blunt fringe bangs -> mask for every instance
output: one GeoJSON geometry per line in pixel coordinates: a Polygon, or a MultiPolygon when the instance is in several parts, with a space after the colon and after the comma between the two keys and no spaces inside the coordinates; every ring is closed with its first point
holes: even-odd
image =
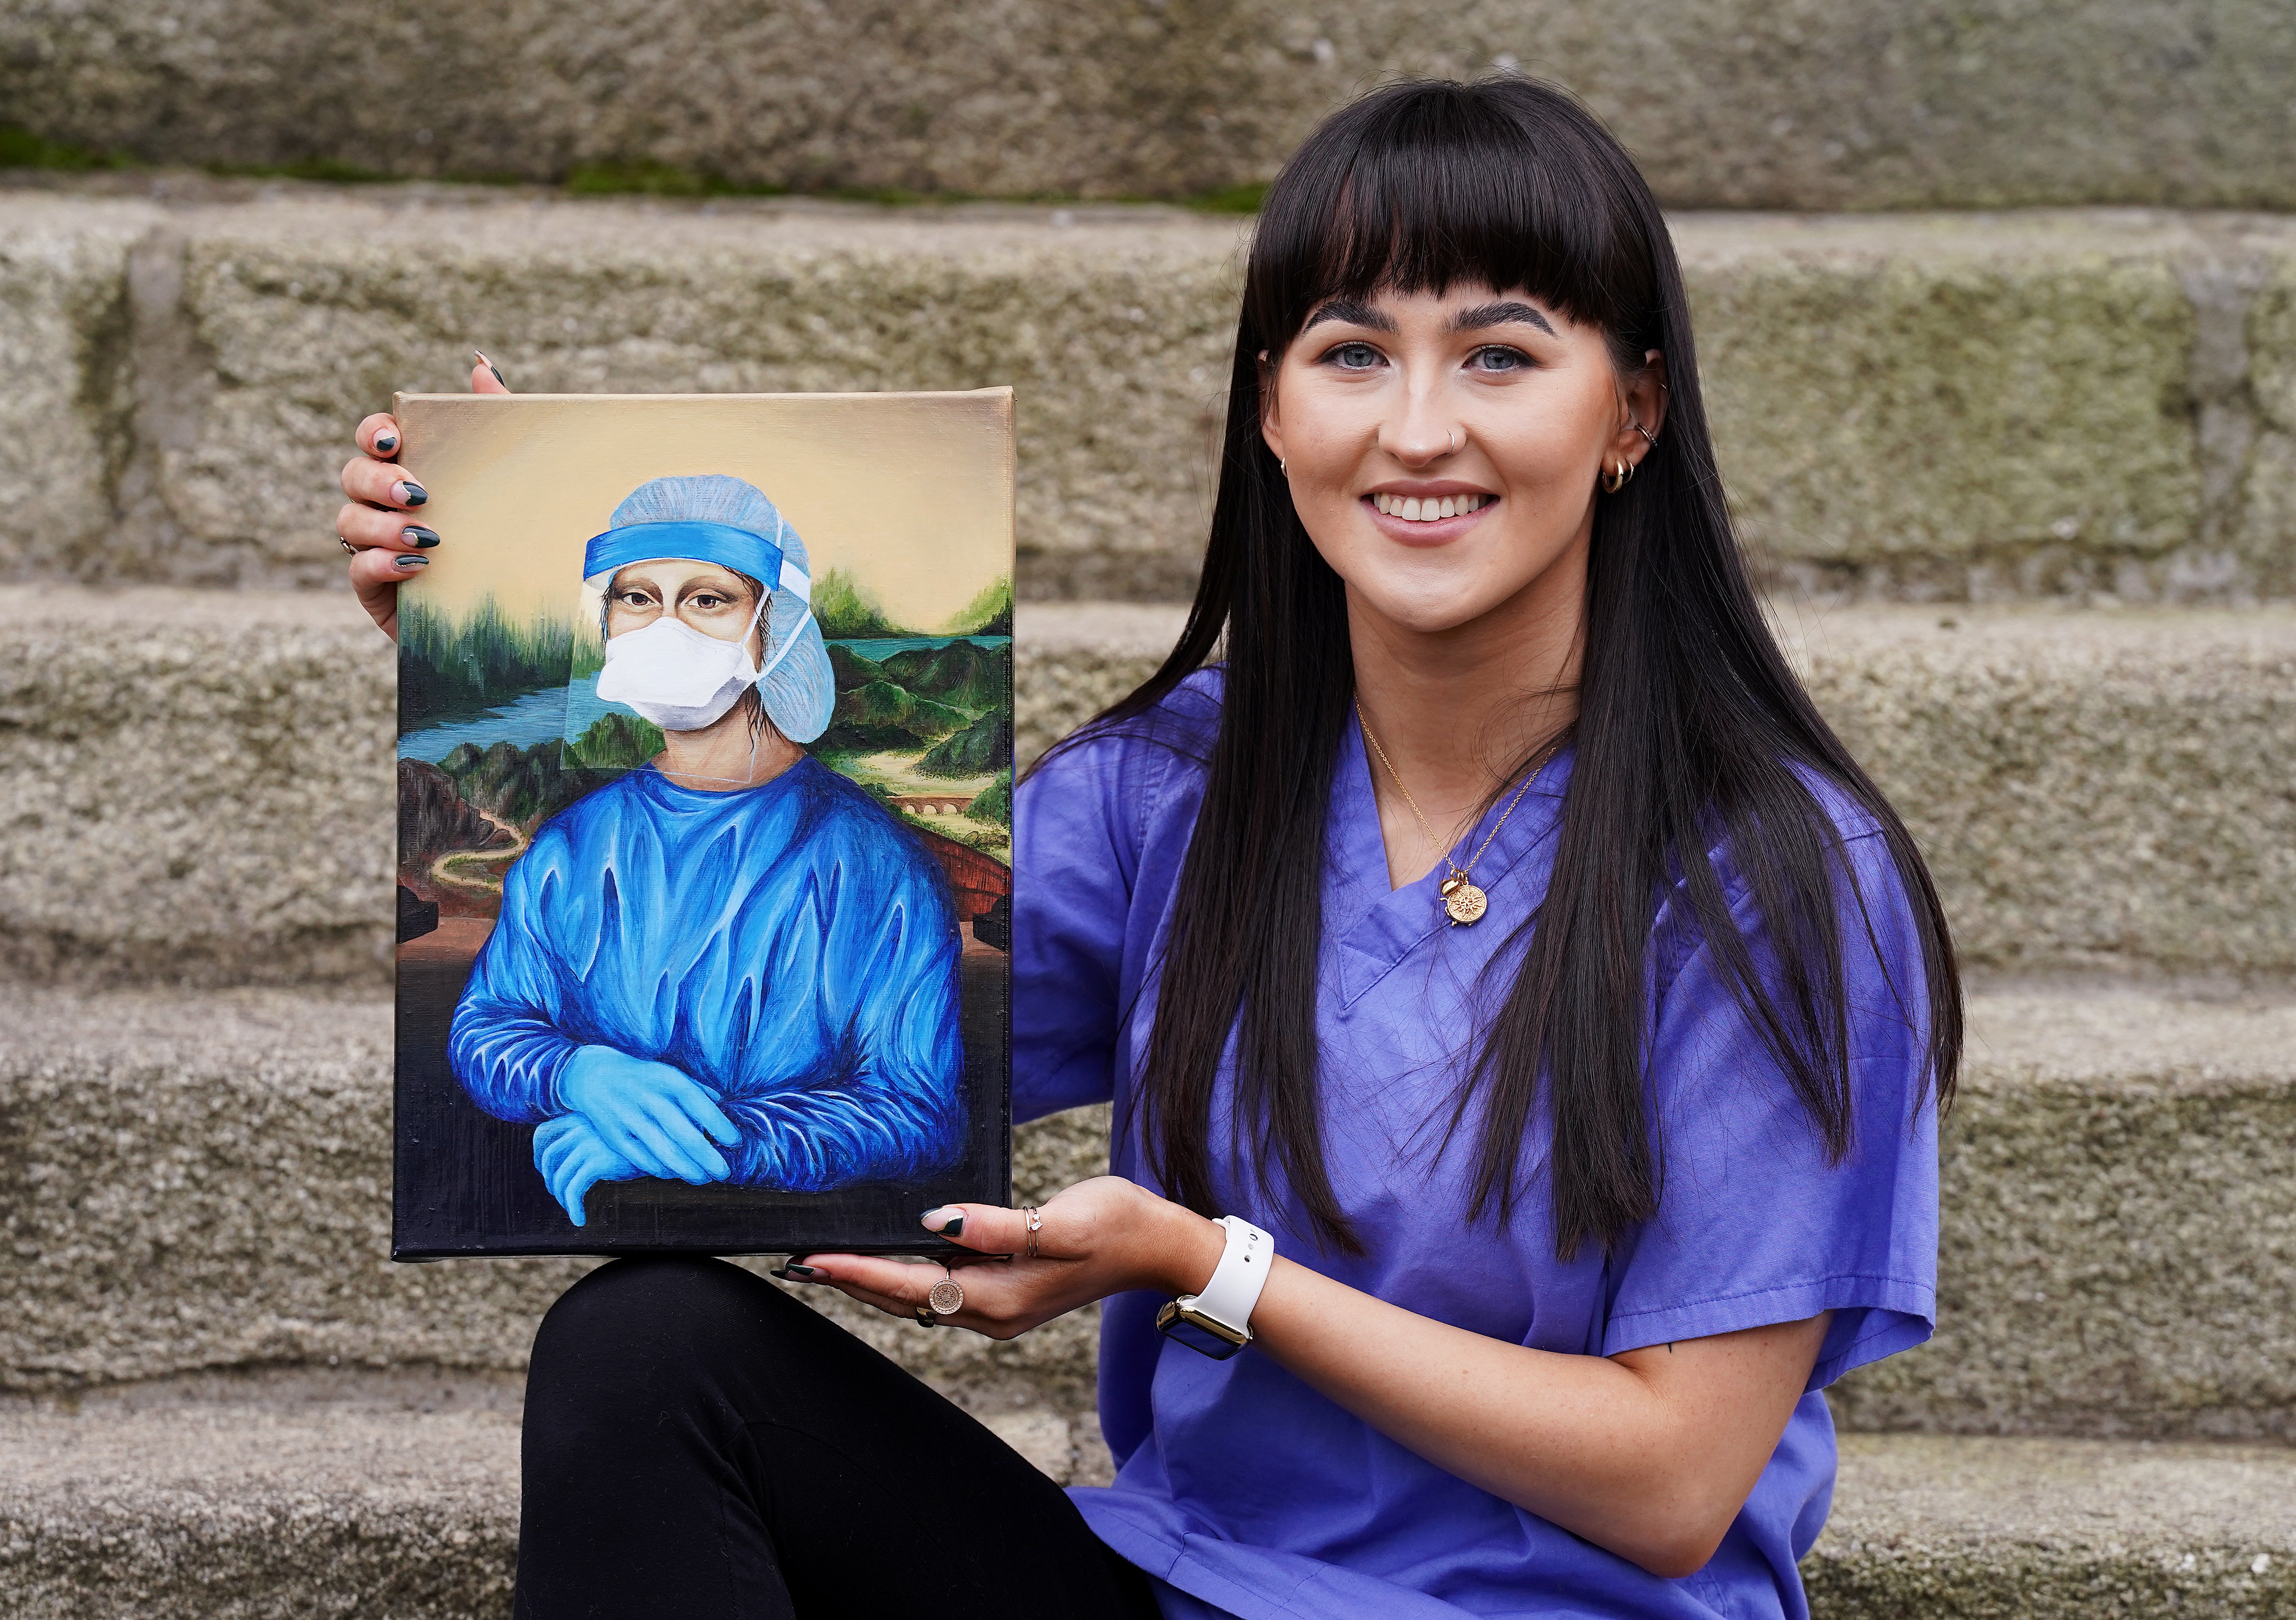
{"type": "Polygon", "coordinates": [[[1170,742],[1158,707],[1193,671],[1219,659],[1222,698],[1135,1092],[1136,1127],[1168,1196],[1214,1214],[1218,1169],[1296,1200],[1322,1247],[1359,1254],[1363,1244],[1324,1169],[1318,1097],[1317,982],[1327,803],[1355,694],[1343,588],[1304,530],[1259,425],[1271,366],[1324,300],[1469,285],[1528,292],[1604,334],[1622,375],[1662,353],[1670,389],[1665,426],[1630,485],[1598,498],[1587,581],[1575,750],[1548,892],[1537,914],[1494,959],[1490,1018],[1467,1059],[1442,1142],[1470,1131],[1476,1157],[1472,1220],[1508,1219],[1524,1192],[1521,1150],[1530,1131],[1543,1131],[1556,1252],[1608,1245],[1659,1208],[1663,1135],[1647,1104],[1644,1040],[1653,922],[1660,892],[1677,884],[1726,983],[1836,1161],[1862,1129],[1913,1129],[1915,1120],[1852,1120],[1842,924],[1873,934],[1836,827],[1808,784],[1820,780],[1879,824],[1919,936],[1923,983],[1895,985],[1904,1016],[1924,1033],[1926,1066],[1911,1110],[1950,1106],[1963,1040],[1962,1003],[1950,934],[1913,837],[1818,714],[1775,642],[1732,530],[1710,446],[1681,275],[1662,216],[1632,161],[1599,122],[1558,88],[1513,77],[1391,85],[1333,114],[1299,151],[1270,190],[1250,251],[1215,507],[1200,584],[1178,645],[1152,677],[1076,735],[1121,729],[1170,742]],[[1215,1090],[1234,1040],[1228,1140],[1214,1143],[1215,1090]],[[1741,924],[1715,851],[1726,852],[1753,918],[1741,924]]]}

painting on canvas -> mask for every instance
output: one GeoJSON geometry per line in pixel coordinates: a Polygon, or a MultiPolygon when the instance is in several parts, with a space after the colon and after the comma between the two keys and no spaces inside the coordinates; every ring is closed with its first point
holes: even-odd
{"type": "Polygon", "coordinates": [[[1008,1201],[1013,465],[1009,390],[947,394],[653,397],[400,397],[404,466],[433,495],[424,521],[446,538],[399,603],[398,1056],[394,1254],[406,1260],[493,1253],[931,1251],[918,1215],[946,1201],[1008,1201]]]}

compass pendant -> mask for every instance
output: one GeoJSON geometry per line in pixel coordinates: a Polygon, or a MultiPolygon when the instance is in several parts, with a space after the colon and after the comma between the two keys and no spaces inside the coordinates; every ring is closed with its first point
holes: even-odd
{"type": "Polygon", "coordinates": [[[1488,900],[1485,892],[1474,884],[1463,874],[1455,873],[1441,884],[1439,889],[1445,911],[1454,925],[1464,925],[1476,923],[1488,910],[1488,900]]]}

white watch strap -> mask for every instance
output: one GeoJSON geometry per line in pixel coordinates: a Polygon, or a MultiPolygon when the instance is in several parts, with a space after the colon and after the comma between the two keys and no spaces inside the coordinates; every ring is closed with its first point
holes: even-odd
{"type": "Polygon", "coordinates": [[[1270,1272],[1276,1252],[1271,1235],[1239,1217],[1225,1216],[1218,1221],[1226,1230],[1225,1251],[1210,1281],[1198,1295],[1180,1297],[1179,1305],[1218,1320],[1237,1332],[1249,1335],[1249,1319],[1270,1272]]]}

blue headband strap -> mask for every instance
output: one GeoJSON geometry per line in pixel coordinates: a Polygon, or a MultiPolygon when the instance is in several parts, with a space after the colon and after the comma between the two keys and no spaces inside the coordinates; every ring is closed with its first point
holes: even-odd
{"type": "Polygon", "coordinates": [[[751,531],[720,523],[701,521],[636,522],[611,529],[586,542],[583,572],[585,582],[594,582],[629,563],[667,558],[690,559],[725,566],[758,581],[767,591],[792,588],[808,596],[804,576],[792,567],[798,584],[784,580],[784,552],[780,546],[751,531]]]}

